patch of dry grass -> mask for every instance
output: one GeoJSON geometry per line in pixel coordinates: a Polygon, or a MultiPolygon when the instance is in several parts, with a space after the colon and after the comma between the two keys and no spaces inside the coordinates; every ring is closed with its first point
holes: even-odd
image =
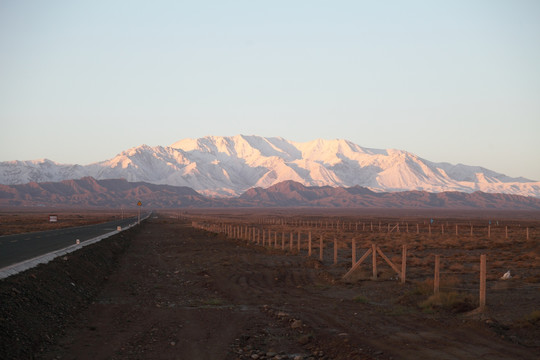
{"type": "Polygon", "coordinates": [[[427,299],[419,304],[423,309],[434,310],[440,309],[453,312],[458,313],[464,312],[472,310],[476,307],[473,300],[472,296],[454,291],[448,292],[440,292],[436,294],[432,295],[427,299]]]}

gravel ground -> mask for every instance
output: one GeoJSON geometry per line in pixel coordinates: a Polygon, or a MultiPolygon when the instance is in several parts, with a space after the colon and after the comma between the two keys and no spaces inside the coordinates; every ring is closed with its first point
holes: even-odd
{"type": "MultiPolygon", "coordinates": [[[[197,229],[180,220],[159,217],[148,220],[141,226],[0,282],[0,358],[81,359],[417,359],[425,358],[458,359],[533,359],[539,357],[540,347],[519,345],[524,341],[513,341],[508,335],[511,331],[491,319],[472,318],[446,313],[425,313],[406,298],[413,291],[412,284],[400,285],[393,281],[362,282],[351,284],[342,283],[324,264],[301,255],[249,245],[197,229]]],[[[527,333],[538,334],[538,324],[527,333]]]]}

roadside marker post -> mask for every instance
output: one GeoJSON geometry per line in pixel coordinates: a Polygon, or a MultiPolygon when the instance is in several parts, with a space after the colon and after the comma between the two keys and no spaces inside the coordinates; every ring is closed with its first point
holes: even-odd
{"type": "Polygon", "coordinates": [[[139,200],[137,204],[138,208],[138,224],[140,224],[140,215],[142,204],[141,200],[140,202],[139,200]]]}

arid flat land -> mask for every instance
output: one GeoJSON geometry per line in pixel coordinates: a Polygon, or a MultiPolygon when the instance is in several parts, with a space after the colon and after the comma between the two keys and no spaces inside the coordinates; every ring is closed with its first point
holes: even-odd
{"type": "Polygon", "coordinates": [[[15,208],[13,209],[0,209],[0,236],[30,232],[51,230],[63,228],[88,225],[116,220],[129,217],[136,216],[137,212],[132,210],[128,211],[116,210],[118,211],[104,210],[76,210],[60,209],[38,210],[34,209],[22,210],[15,208]],[[57,222],[51,222],[48,220],[50,215],[57,215],[57,222]]]}
{"type": "Polygon", "coordinates": [[[247,210],[177,210],[160,213],[140,226],[48,264],[0,281],[2,358],[85,359],[407,359],[431,358],[454,359],[535,359],[540,353],[540,223],[524,214],[507,214],[503,217],[463,214],[356,213],[286,210],[259,211],[247,210]],[[379,256],[374,281],[371,256],[347,280],[342,277],[351,269],[352,238],[355,238],[357,260],[375,244],[397,267],[401,266],[403,245],[407,246],[407,280],[403,285],[393,269],[379,256]],[[195,228],[191,226],[236,226],[265,232],[265,247],[259,237],[227,237],[225,233],[195,228]],[[484,312],[471,313],[478,305],[480,254],[487,255],[487,303],[484,312]],[[433,296],[434,255],[440,256],[440,291],[438,297],[433,296]],[[308,235],[312,233],[312,254],[308,257],[308,235]],[[508,269],[513,274],[510,280],[500,280],[508,269]],[[334,263],[334,237],[337,243],[337,264],[334,263]],[[319,246],[321,234],[323,238],[322,260],[319,246]],[[301,241],[299,251],[296,242],[299,232],[301,241]],[[289,241],[293,232],[293,250],[289,241]]]}

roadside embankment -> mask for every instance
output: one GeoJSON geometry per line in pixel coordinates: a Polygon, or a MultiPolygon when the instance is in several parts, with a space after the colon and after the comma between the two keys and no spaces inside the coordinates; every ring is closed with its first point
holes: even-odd
{"type": "Polygon", "coordinates": [[[34,354],[39,353],[45,344],[53,342],[62,332],[67,323],[74,320],[78,314],[89,304],[99,291],[118,262],[118,258],[126,251],[135,232],[139,231],[140,227],[135,227],[69,254],[10,277],[0,280],[0,358],[6,359],[25,358],[32,358],[34,354]]]}

